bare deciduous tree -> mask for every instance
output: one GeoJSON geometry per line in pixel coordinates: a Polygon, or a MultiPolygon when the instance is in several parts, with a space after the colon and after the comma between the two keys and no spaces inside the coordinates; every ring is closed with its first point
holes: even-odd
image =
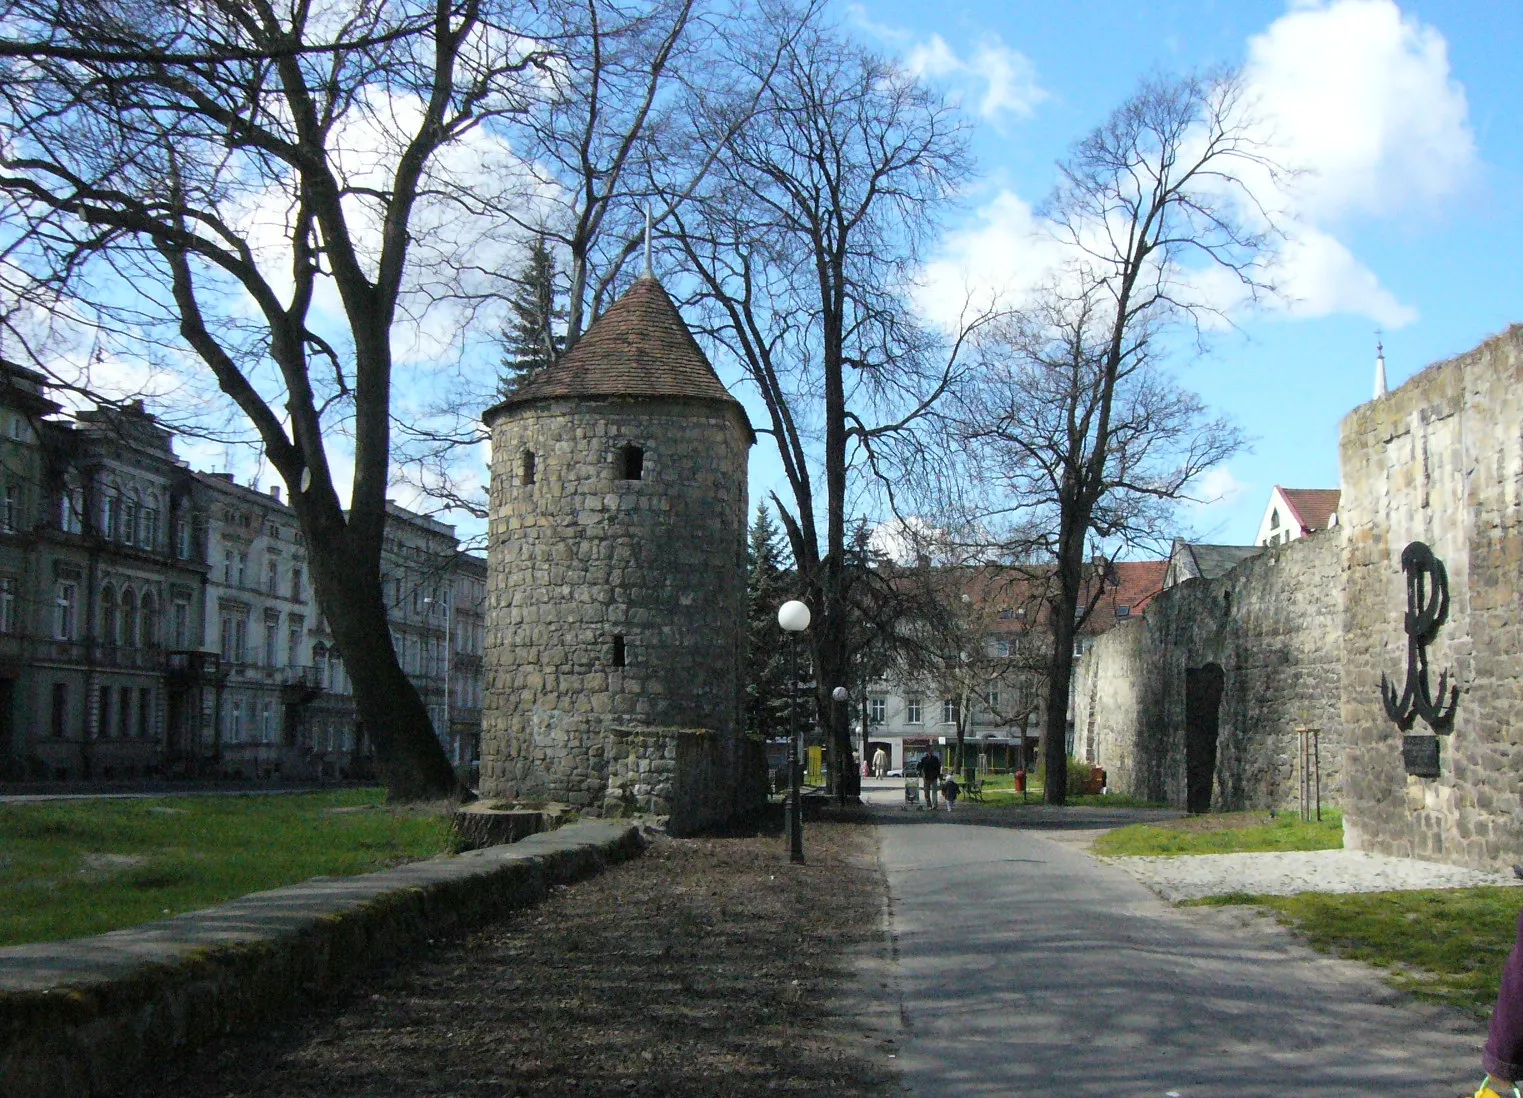
{"type": "Polygon", "coordinates": [[[264,453],[283,478],[306,537],[312,580],[353,681],[356,702],[391,798],[454,795],[457,783],[421,700],[393,652],[380,580],[390,457],[394,326],[449,292],[452,256],[471,243],[449,236],[449,226],[502,196],[482,190],[490,181],[445,162],[446,155],[535,103],[555,55],[553,27],[525,25],[522,12],[488,0],[368,0],[346,5],[272,5],[263,0],[6,0],[0,8],[5,60],[0,76],[0,225],[4,225],[3,311],[9,348],[23,347],[35,366],[54,369],[64,319],[124,360],[160,359],[204,370],[251,424],[264,453]],[[333,442],[341,436],[353,452],[353,488],[346,502],[335,483],[333,442]]]}
{"type": "Polygon", "coordinates": [[[1208,420],[1198,399],[1161,372],[1158,362],[1173,335],[1199,346],[1204,324],[1225,318],[1225,308],[1202,289],[1223,272],[1248,298],[1272,291],[1265,275],[1277,242],[1272,220],[1253,192],[1280,173],[1257,139],[1235,76],[1219,74],[1201,78],[1149,80],[1060,165],[1060,182],[1045,214],[1074,258],[1019,319],[1003,325],[984,342],[976,381],[963,392],[961,428],[994,492],[995,510],[1018,517],[1022,533],[1002,547],[1024,559],[1049,562],[1051,639],[1044,734],[1048,802],[1060,804],[1066,800],[1066,725],[1075,636],[1101,585],[1085,583],[1088,561],[1109,547],[1160,535],[1173,502],[1186,496],[1194,479],[1241,448],[1243,438],[1229,423],[1208,420]]]}
{"type": "Polygon", "coordinates": [[[853,476],[892,471],[896,446],[945,393],[961,367],[966,330],[948,346],[917,324],[907,302],[912,274],[941,207],[969,169],[962,126],[947,104],[904,71],[822,27],[811,27],[788,43],[750,125],[738,131],[709,173],[696,203],[676,208],[668,224],[699,284],[691,302],[706,334],[744,370],[767,404],[768,424],[789,482],[788,500],[775,497],[815,622],[809,630],[816,660],[817,705],[822,724],[831,729],[832,757],[845,760],[849,747],[844,709],[831,703],[831,689],[847,684],[853,666],[849,633],[847,516],[852,505],[853,476]]]}

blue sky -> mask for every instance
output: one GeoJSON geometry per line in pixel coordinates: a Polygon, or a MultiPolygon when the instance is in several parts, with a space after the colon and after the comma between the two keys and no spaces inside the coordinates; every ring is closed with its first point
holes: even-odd
{"type": "MultiPolygon", "coordinates": [[[[1178,72],[1211,65],[1245,66],[1285,149],[1284,160],[1307,170],[1293,215],[1310,246],[1287,269],[1295,301],[1264,315],[1238,315],[1239,331],[1217,335],[1204,358],[1178,367],[1181,380],[1255,439],[1253,450],[1212,473],[1209,486],[1220,502],[1181,511],[1181,526],[1212,541],[1250,543],[1272,487],[1335,487],[1339,422],[1350,409],[1371,397],[1377,327],[1382,329],[1391,387],[1433,362],[1461,352],[1523,317],[1523,127],[1518,120],[1523,101],[1523,6],[1513,0],[1256,2],[1088,0],[1083,4],[865,1],[837,11],[865,39],[898,56],[958,97],[978,125],[974,140],[981,171],[929,269],[934,277],[988,275],[1003,261],[1019,279],[1020,247],[1010,247],[1053,182],[1053,164],[1153,71],[1178,72]],[[1003,241],[992,260],[989,240],[1003,241]]],[[[762,498],[777,478],[766,438],[753,459],[752,499],[762,498]]]]}

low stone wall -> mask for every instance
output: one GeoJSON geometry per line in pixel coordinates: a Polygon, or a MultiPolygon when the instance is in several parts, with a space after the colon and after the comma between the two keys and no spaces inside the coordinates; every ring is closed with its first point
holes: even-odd
{"type": "Polygon", "coordinates": [[[512,844],[423,861],[360,877],[318,880],[252,895],[217,907],[89,938],[0,949],[0,1093],[9,1098],[81,1098],[108,1093],[136,1072],[277,1012],[308,993],[342,984],[380,957],[404,951],[425,939],[458,930],[539,900],[551,885],[584,877],[637,854],[644,843],[636,826],[608,822],[581,822],[512,844]]]}
{"type": "Polygon", "coordinates": [[[1335,529],[1265,551],[1215,580],[1189,580],[1162,593],[1148,605],[1144,619],[1128,621],[1103,635],[1081,664],[1075,711],[1076,751],[1106,770],[1111,789],[1185,808],[1189,798],[1190,675],[1220,667],[1221,692],[1208,803],[1213,811],[1294,806],[1300,793],[1296,728],[1319,728],[1323,804],[1340,804],[1343,792],[1341,531],[1335,529]]]}

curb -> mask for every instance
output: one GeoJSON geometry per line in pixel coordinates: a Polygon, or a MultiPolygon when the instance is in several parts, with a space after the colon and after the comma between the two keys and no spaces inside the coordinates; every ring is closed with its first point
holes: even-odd
{"type": "Polygon", "coordinates": [[[313,992],[339,987],[380,957],[401,954],[421,941],[475,925],[540,900],[551,886],[585,877],[640,853],[645,843],[637,827],[625,823],[587,821],[531,836],[517,843],[437,857],[354,878],[323,878],[254,894],[208,909],[88,938],[0,948],[0,1093],[9,1098],[88,1098],[108,1093],[142,1069],[246,1026],[313,992]]]}

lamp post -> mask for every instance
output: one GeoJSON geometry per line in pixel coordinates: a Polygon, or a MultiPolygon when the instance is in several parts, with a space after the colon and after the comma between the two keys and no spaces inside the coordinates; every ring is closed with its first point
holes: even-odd
{"type": "Polygon", "coordinates": [[[789,772],[789,802],[785,818],[789,841],[791,862],[801,864],[805,861],[802,841],[801,790],[797,713],[797,652],[798,634],[809,627],[811,614],[807,605],[800,601],[790,600],[780,607],[778,613],[779,626],[790,636],[790,728],[788,762],[789,772]]]}

